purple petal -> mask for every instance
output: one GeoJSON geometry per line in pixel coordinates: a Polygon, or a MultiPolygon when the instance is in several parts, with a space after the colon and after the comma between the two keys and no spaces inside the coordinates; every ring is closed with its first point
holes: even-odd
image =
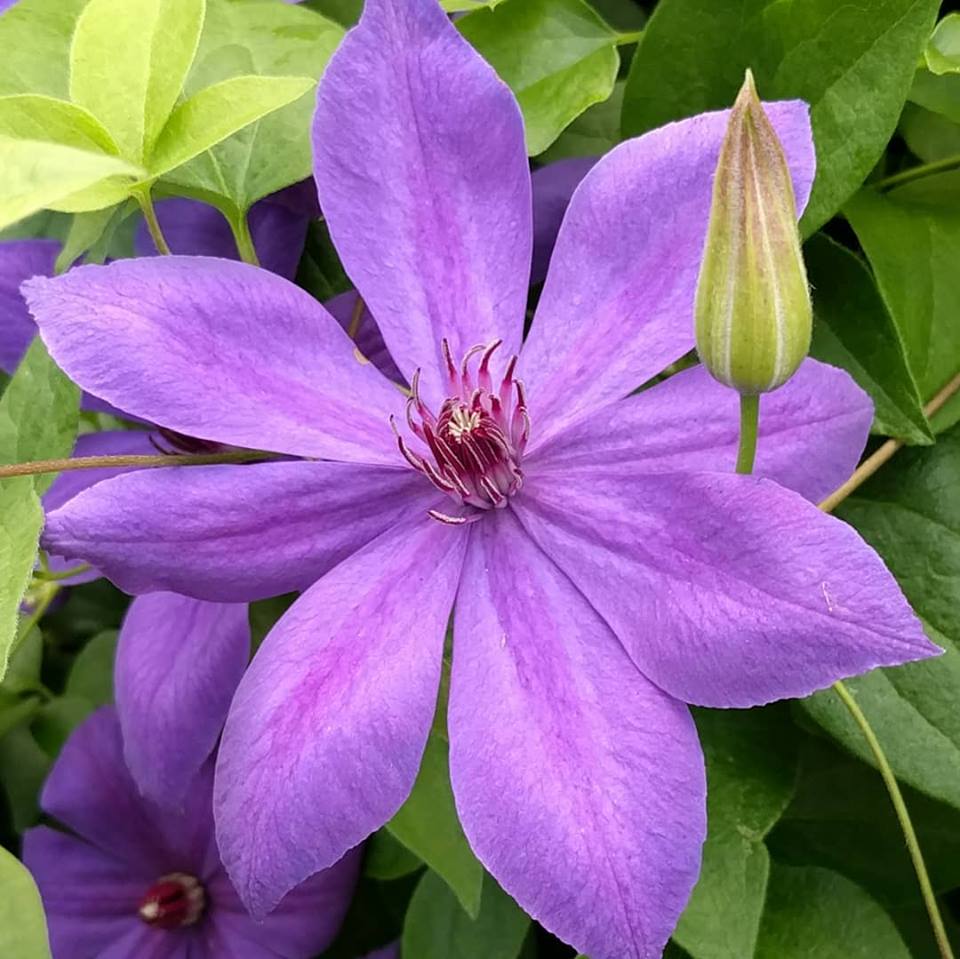
{"type": "Polygon", "coordinates": [[[467,558],[457,603],[455,647],[449,713],[452,782],[464,830],[477,856],[523,909],[564,940],[596,959],[640,959],[660,955],[696,880],[706,828],[704,767],[695,727],[686,707],[657,689],[638,671],[606,624],[530,538],[508,510],[478,524],[467,558]]]}
{"type": "MultiPolygon", "coordinates": [[[[265,919],[258,921],[249,916],[224,873],[208,886],[219,907],[214,921],[221,927],[223,937],[231,942],[236,950],[242,945],[261,948],[269,954],[298,959],[320,953],[332,942],[338,932],[351,901],[360,871],[363,850],[359,847],[350,851],[335,865],[314,875],[289,892],[265,919]]],[[[260,956],[260,952],[251,952],[250,956],[260,956]]]]}
{"type": "Polygon", "coordinates": [[[216,745],[235,689],[246,667],[250,651],[250,632],[246,605],[208,603],[171,593],[155,593],[135,599],[129,608],[120,632],[115,672],[116,699],[127,765],[142,793],[159,805],[178,807],[216,745]]]}
{"type": "MultiPolygon", "coordinates": [[[[386,346],[378,326],[370,311],[364,307],[361,314],[358,330],[353,338],[357,350],[382,373],[391,380],[398,383],[405,383],[403,375],[396,365],[386,346]]],[[[354,291],[348,291],[329,300],[324,305],[345,331],[349,330],[354,319],[354,313],[358,303],[358,294],[354,291]]]]}
{"type": "MultiPolygon", "coordinates": [[[[239,256],[233,235],[226,219],[216,208],[201,202],[184,198],[171,198],[156,203],[156,212],[163,232],[173,252],[177,254],[210,256],[238,260],[239,256]]],[[[284,202],[277,202],[273,196],[255,203],[249,213],[249,226],[254,246],[263,268],[291,280],[296,273],[305,242],[311,211],[296,209],[284,202]]],[[[155,256],[157,252],[145,223],[141,222],[138,227],[135,243],[138,256],[155,256]]]]}
{"type": "MultiPolygon", "coordinates": [[[[528,469],[555,473],[585,470],[591,473],[600,462],[608,475],[702,470],[731,471],[736,461],[739,438],[739,395],[715,380],[700,366],[681,372],[653,388],[606,407],[542,445],[527,462],[528,469]]],[[[762,396],[759,441],[755,473],[772,479],[816,502],[851,476],[864,447],[873,418],[873,403],[845,371],[807,359],[792,379],[780,389],[762,396]]]]}
{"type": "Polygon", "coordinates": [[[531,273],[531,283],[542,282],[547,274],[550,260],[561,224],[573,192],[586,174],[597,162],[597,157],[572,157],[555,162],[535,170],[532,175],[533,221],[533,253],[531,273]]]}
{"type": "Polygon", "coordinates": [[[505,353],[517,352],[521,340],[531,257],[531,192],[521,113],[511,92],[456,30],[435,0],[367,0],[359,25],[349,33],[328,66],[320,84],[313,131],[315,176],[321,205],[345,267],[376,318],[391,353],[408,380],[422,366],[427,394],[436,396],[441,368],[440,339],[446,337],[457,358],[473,345],[503,338],[505,353]]]}
{"type": "Polygon", "coordinates": [[[382,824],[399,808],[411,789],[425,745],[435,705],[445,627],[460,574],[467,530],[443,526],[425,517],[395,527],[330,572],[293,605],[268,636],[240,684],[227,721],[219,757],[215,790],[215,813],[220,853],[241,898],[256,918],[264,915],[295,885],[334,862],[382,824]]]}
{"type": "MultiPolygon", "coordinates": [[[[625,396],[693,347],[693,303],[711,201],[713,175],[729,111],[720,111],[673,123],[616,147],[595,165],[576,190],[562,225],[534,322],[521,357],[521,373],[529,393],[534,442],[539,442],[595,409],[625,396]]],[[[799,100],[765,105],[791,164],[799,211],[804,208],[814,174],[815,158],[807,105],[799,100]]]]}
{"type": "Polygon", "coordinates": [[[710,707],[747,707],[789,697],[803,697],[841,678],[937,654],[894,580],[877,555],[852,528],[770,480],[724,473],[609,475],[601,467],[566,477],[546,473],[532,477],[514,503],[525,527],[612,628],[643,673],[673,697],[710,707]]]}
{"type": "Polygon", "coordinates": [[[202,257],[166,257],[116,262],[108,266],[83,266],[53,280],[39,278],[27,282],[23,289],[47,347],[60,366],[85,389],[134,414],[184,434],[243,447],[340,460],[397,465],[398,455],[388,418],[403,408],[399,391],[373,369],[354,360],[352,344],[330,315],[304,291],[275,275],[242,263],[202,257]]]}
{"type": "Polygon", "coordinates": [[[333,566],[369,542],[403,516],[422,513],[435,504],[436,492],[420,475],[408,469],[384,469],[337,463],[287,461],[275,463],[143,470],[122,475],[86,491],[47,517],[43,541],[46,548],[60,555],[90,562],[125,591],[135,594],[163,589],[211,601],[242,602],[306,588],[333,566]]]}
{"type": "Polygon", "coordinates": [[[218,959],[215,955],[202,950],[197,932],[191,929],[157,931],[138,921],[137,925],[121,938],[112,943],[110,947],[96,954],[96,959],[179,959],[218,959]]]}
{"type": "Polygon", "coordinates": [[[20,292],[20,286],[26,280],[36,276],[51,276],[60,245],[55,241],[42,239],[13,241],[0,243],[0,371],[12,373],[24,355],[37,330],[20,292]]]}
{"type": "Polygon", "coordinates": [[[41,805],[45,812],[59,820],[103,853],[129,865],[133,874],[157,877],[170,871],[162,841],[158,837],[151,810],[140,796],[124,762],[120,728],[114,709],[106,707],[95,712],[71,734],[52,769],[41,795],[41,805]]]}
{"type": "Polygon", "coordinates": [[[137,870],[76,837],[42,826],[26,831],[23,840],[23,861],[36,880],[44,905],[53,954],[57,959],[89,959],[134,929],[144,928],[136,913],[136,905],[155,877],[150,871],[137,870]]]}

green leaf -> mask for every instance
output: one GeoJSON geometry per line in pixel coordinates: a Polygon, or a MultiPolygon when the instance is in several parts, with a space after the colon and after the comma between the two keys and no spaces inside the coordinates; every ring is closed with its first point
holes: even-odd
{"type": "Polygon", "coordinates": [[[593,104],[603,101],[612,93],[619,65],[616,44],[619,36],[582,0],[506,0],[494,8],[475,11],[457,21],[458,28],[514,91],[524,115],[528,154],[535,155],[546,149],[569,123],[593,104]]]}
{"type": "Polygon", "coordinates": [[[0,738],[0,780],[11,815],[14,831],[19,834],[36,824],[41,815],[39,796],[52,764],[50,757],[40,748],[28,726],[20,725],[0,738]]]}
{"type": "Polygon", "coordinates": [[[925,69],[918,69],[909,94],[910,101],[955,123],[960,123],[960,76],[953,74],[939,76],[925,69]]]}
{"type": "Polygon", "coordinates": [[[697,725],[706,758],[708,827],[700,877],[673,938],[696,959],[738,959],[753,955],[766,894],[770,858],[763,840],[791,800],[797,767],[794,733],[788,710],[780,706],[761,710],[696,712],[697,725]]]}
{"type": "Polygon", "coordinates": [[[0,887],[3,891],[0,901],[0,955],[28,959],[50,959],[50,950],[42,904],[36,885],[26,868],[18,859],[5,849],[0,848],[0,887]]]}
{"type": "Polygon", "coordinates": [[[774,864],[771,873],[770,886],[755,959],[879,959],[910,959],[910,955],[891,919],[865,891],[849,880],[831,870],[809,867],[791,867],[774,864]]]}
{"type": "Polygon", "coordinates": [[[551,146],[537,158],[539,162],[547,164],[569,157],[579,157],[600,156],[606,153],[620,142],[620,122],[625,82],[617,80],[610,98],[591,107],[568,126],[551,146]]]}
{"type": "Polygon", "coordinates": [[[106,182],[115,175],[137,176],[144,172],[117,158],[57,144],[12,138],[0,135],[0,167],[3,171],[3,181],[0,185],[0,230],[40,210],[69,205],[70,198],[96,184],[106,182]]]}
{"type": "Polygon", "coordinates": [[[458,818],[450,785],[448,767],[448,745],[441,736],[431,733],[416,782],[406,803],[386,826],[388,830],[446,881],[468,914],[476,918],[480,907],[483,869],[469,847],[458,818]]]}
{"type": "MultiPolygon", "coordinates": [[[[880,671],[846,682],[877,733],[897,777],[928,794],[960,809],[960,714],[956,707],[960,678],[960,619],[960,486],[960,427],[953,427],[932,447],[906,449],[838,509],[839,515],[854,526],[885,560],[936,643],[947,649],[944,656],[880,671]]],[[[801,703],[808,714],[849,750],[872,764],[861,734],[835,694],[826,690],[801,703]]]]}
{"type": "Polygon", "coordinates": [[[479,914],[473,920],[464,912],[449,889],[435,873],[428,871],[421,879],[411,901],[404,925],[402,941],[402,954],[420,959],[517,959],[531,921],[489,875],[485,876],[479,914]]]}
{"type": "Polygon", "coordinates": [[[70,93],[73,101],[87,108],[103,122],[119,145],[123,156],[136,163],[142,163],[149,154],[176,103],[196,52],[204,16],[205,0],[90,0],[77,21],[71,49],[70,74],[70,93]]]}
{"type": "Polygon", "coordinates": [[[868,270],[856,255],[822,234],[817,234],[805,245],[804,253],[813,294],[815,322],[811,352],[816,358],[846,369],[875,403],[874,430],[884,435],[900,437],[911,443],[928,444],[934,439],[923,410],[921,397],[908,365],[900,336],[868,270]]]}
{"type": "Polygon", "coordinates": [[[624,101],[623,130],[626,137],[638,134],[672,120],[731,105],[748,66],[753,69],[762,98],[769,100],[800,98],[810,103],[818,163],[813,193],[803,219],[804,233],[810,235],[833,215],[864,180],[879,159],[895,127],[939,5],[938,0],[858,0],[837,5],[836,0],[725,0],[661,0],[649,21],[632,64],[624,101]]]}
{"type": "MultiPolygon", "coordinates": [[[[296,74],[317,79],[344,34],[343,27],[307,9],[268,0],[248,0],[244,2],[209,0],[206,20],[198,54],[186,86],[188,95],[224,79],[253,74],[261,76],[296,74]]],[[[312,159],[309,132],[314,102],[305,95],[240,132],[165,177],[174,191],[190,193],[214,203],[234,217],[244,212],[257,200],[311,175],[312,159]]]]}
{"type": "Polygon", "coordinates": [[[960,125],[932,111],[908,102],[901,117],[899,129],[911,152],[926,163],[960,155],[960,125]]]}
{"type": "Polygon", "coordinates": [[[76,19],[88,0],[56,0],[55,4],[47,0],[20,0],[0,17],[0,50],[4,51],[0,59],[0,94],[21,93],[45,94],[61,98],[68,97],[69,52],[76,19]]]}
{"type": "Polygon", "coordinates": [[[411,874],[424,866],[422,860],[386,830],[380,830],[371,837],[365,845],[364,874],[374,879],[389,881],[411,874]]]}
{"type": "Polygon", "coordinates": [[[67,101],[41,95],[23,94],[0,97],[0,135],[23,139],[57,143],[96,153],[103,152],[116,155],[117,151],[116,145],[108,132],[93,115],[83,108],[67,101]]]}
{"type": "Polygon", "coordinates": [[[84,647],[73,662],[67,681],[64,692],[67,697],[84,700],[96,707],[112,703],[114,695],[113,686],[113,669],[118,637],[117,630],[105,630],[92,638],[84,647]]]}
{"type": "Polygon", "coordinates": [[[58,697],[43,705],[37,712],[32,724],[32,731],[40,747],[52,758],[57,758],[64,744],[71,734],[95,709],[94,705],[86,699],[66,695],[58,697]]]}
{"type": "MultiPolygon", "coordinates": [[[[0,400],[0,463],[9,464],[39,459],[67,457],[72,451],[77,433],[79,402],[79,390],[51,360],[41,340],[37,338],[33,342],[0,400]]],[[[52,474],[40,474],[32,479],[40,495],[48,488],[53,479],[52,474]]]]}
{"type": "Polygon", "coordinates": [[[943,18],[937,25],[927,44],[924,55],[928,67],[934,74],[955,73],[960,73],[960,14],[952,13],[943,18]]]}
{"type": "Polygon", "coordinates": [[[210,86],[191,96],[173,111],[148,162],[151,177],[159,177],[177,168],[250,124],[298,99],[314,86],[312,78],[286,77],[240,76],[210,86]]]}
{"type": "Polygon", "coordinates": [[[66,271],[85,253],[98,243],[112,222],[122,211],[114,207],[108,207],[104,209],[76,214],[72,217],[69,231],[56,261],[55,271],[58,275],[66,271]]]}
{"type": "MultiPolygon", "coordinates": [[[[960,273],[955,266],[960,260],[960,213],[954,202],[960,190],[960,173],[954,172],[919,180],[883,194],[867,188],[856,195],[844,209],[869,259],[879,288],[900,333],[911,370],[923,399],[928,400],[960,370],[960,329],[954,304],[960,300],[960,273]]],[[[945,428],[960,419],[960,398],[954,398],[933,421],[935,430],[945,428]]]]}

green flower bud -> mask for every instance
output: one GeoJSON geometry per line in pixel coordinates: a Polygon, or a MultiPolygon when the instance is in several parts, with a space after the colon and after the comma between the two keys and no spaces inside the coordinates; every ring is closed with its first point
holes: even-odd
{"type": "Polygon", "coordinates": [[[812,307],[800,243],[792,182],[783,149],[758,97],[752,75],[749,69],[730,116],[715,175],[710,219],[697,290],[695,312],[697,349],[701,360],[715,378],[747,395],[775,390],[791,377],[809,351],[812,323],[812,307]]]}

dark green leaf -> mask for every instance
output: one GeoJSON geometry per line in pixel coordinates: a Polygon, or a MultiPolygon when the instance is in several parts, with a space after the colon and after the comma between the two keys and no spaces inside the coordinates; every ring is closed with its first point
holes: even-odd
{"type": "Polygon", "coordinates": [[[868,270],[856,255],[819,233],[806,244],[804,252],[813,293],[815,324],[811,352],[816,358],[844,368],[871,397],[876,409],[874,430],[886,435],[900,437],[912,443],[926,444],[932,442],[933,437],[923,412],[921,398],[908,366],[899,334],[868,270]]]}
{"type": "Polygon", "coordinates": [[[879,159],[895,127],[939,5],[938,0],[856,0],[838,5],[835,0],[724,0],[661,0],[648,24],[632,64],[624,101],[623,134],[635,135],[675,119],[731,105],[748,66],[753,69],[761,95],[768,100],[800,98],[810,103],[818,158],[817,175],[812,197],[802,223],[808,236],[833,215],[864,180],[879,159]]]}
{"type": "Polygon", "coordinates": [[[508,895],[504,893],[489,875],[484,879],[480,911],[476,919],[471,919],[460,906],[447,885],[435,873],[428,871],[420,880],[411,902],[404,925],[402,945],[403,955],[420,959],[517,959],[531,921],[508,895]]]}
{"type": "Polygon", "coordinates": [[[479,908],[484,871],[468,845],[458,818],[450,785],[448,767],[448,745],[441,736],[431,733],[416,782],[406,803],[387,825],[387,829],[447,882],[466,911],[475,917],[479,908]]]}
{"type": "Polygon", "coordinates": [[[31,727],[33,734],[41,748],[52,758],[56,758],[69,736],[94,710],[94,705],[87,700],[71,696],[62,696],[50,701],[38,710],[31,727]]]}
{"type": "Polygon", "coordinates": [[[386,830],[380,830],[367,841],[365,848],[364,873],[371,878],[386,881],[397,879],[416,871],[424,866],[422,860],[386,830]]]}
{"type": "Polygon", "coordinates": [[[92,638],[81,651],[74,661],[65,688],[65,696],[87,701],[94,706],[107,705],[113,701],[113,670],[118,634],[115,630],[106,630],[92,638]]]}
{"type": "Polygon", "coordinates": [[[770,860],[763,839],[786,807],[793,792],[796,770],[794,734],[788,711],[781,706],[761,710],[729,711],[697,710],[697,724],[706,759],[708,787],[708,833],[700,878],[673,938],[696,959],[738,959],[753,955],[765,899],[770,860]]]}
{"type": "Polygon", "coordinates": [[[51,758],[41,749],[29,728],[22,725],[0,738],[0,779],[11,814],[13,828],[18,834],[36,824],[40,816],[39,795],[52,763],[51,758]]]}
{"type": "Polygon", "coordinates": [[[528,152],[534,156],[546,149],[569,123],[593,104],[603,101],[611,95],[619,66],[619,56],[616,49],[618,35],[582,0],[506,0],[494,8],[478,10],[457,21],[460,30],[513,90],[524,114],[528,152]]]}

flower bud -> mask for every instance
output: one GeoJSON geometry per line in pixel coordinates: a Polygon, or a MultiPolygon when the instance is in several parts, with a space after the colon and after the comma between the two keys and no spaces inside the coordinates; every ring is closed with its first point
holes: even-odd
{"type": "Polygon", "coordinates": [[[782,146],[758,98],[749,69],[730,116],[715,175],[709,224],[696,297],[696,342],[700,359],[715,378],[745,395],[775,390],[791,377],[808,352],[812,325],[812,306],[800,245],[792,181],[782,146]]]}

